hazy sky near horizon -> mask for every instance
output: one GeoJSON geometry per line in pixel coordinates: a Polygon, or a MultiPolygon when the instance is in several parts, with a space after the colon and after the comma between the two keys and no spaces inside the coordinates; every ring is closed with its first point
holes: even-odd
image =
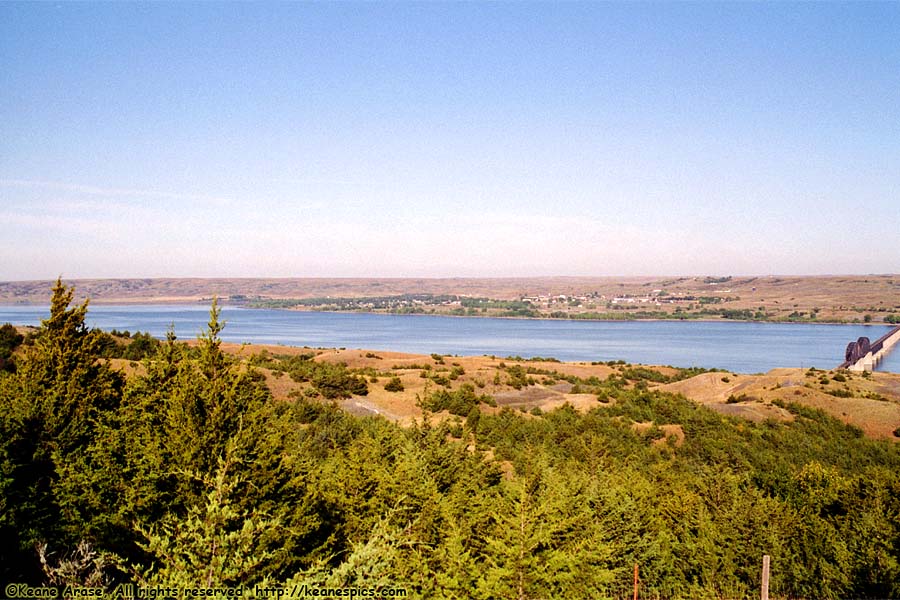
{"type": "Polygon", "coordinates": [[[9,3],[0,3],[0,280],[96,277],[221,276],[461,276],[900,273],[900,3],[9,3]]]}

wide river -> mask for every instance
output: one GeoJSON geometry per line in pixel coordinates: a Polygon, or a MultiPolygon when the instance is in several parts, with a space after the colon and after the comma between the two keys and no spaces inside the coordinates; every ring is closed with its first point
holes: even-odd
{"type": "MultiPolygon", "coordinates": [[[[227,324],[221,337],[227,341],[319,347],[339,347],[440,354],[554,357],[564,361],[595,361],[620,360],[644,364],[720,368],[743,373],[765,372],[774,367],[832,368],[842,362],[846,343],[865,335],[873,341],[889,330],[888,326],[753,323],[749,322],[647,321],[617,322],[440,317],[436,316],[308,312],[224,307],[221,314],[227,324]]],[[[161,338],[172,324],[179,339],[195,338],[208,320],[208,307],[197,305],[91,305],[87,324],[105,329],[144,331],[161,338]]],[[[48,306],[0,306],[0,324],[38,325],[49,313],[48,306]]],[[[887,357],[878,370],[900,372],[900,349],[887,357]]]]}

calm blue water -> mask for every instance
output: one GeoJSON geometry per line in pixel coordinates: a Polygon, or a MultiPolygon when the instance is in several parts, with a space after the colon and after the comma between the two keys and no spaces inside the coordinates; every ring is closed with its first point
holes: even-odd
{"type": "MultiPolygon", "coordinates": [[[[890,329],[885,326],[668,321],[608,322],[466,318],[346,313],[301,312],[224,307],[222,313],[226,326],[222,336],[226,341],[324,347],[340,347],[440,354],[554,357],[566,361],[589,361],[624,360],[628,362],[661,365],[713,367],[744,373],[764,372],[776,367],[833,368],[842,361],[846,343],[864,335],[874,340],[890,329]]],[[[88,324],[105,329],[145,331],[162,338],[171,323],[180,339],[196,338],[208,320],[208,307],[196,305],[143,305],[115,306],[93,305],[88,312],[88,324]]],[[[47,306],[0,306],[0,323],[10,322],[22,325],[38,325],[50,312],[47,306]]],[[[879,368],[900,373],[900,350],[896,350],[879,368]]]]}

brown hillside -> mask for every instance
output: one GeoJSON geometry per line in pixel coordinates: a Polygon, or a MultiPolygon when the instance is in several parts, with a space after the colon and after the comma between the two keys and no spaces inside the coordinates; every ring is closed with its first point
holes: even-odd
{"type": "Polygon", "coordinates": [[[722,373],[705,373],[687,380],[661,386],[659,389],[681,394],[718,412],[756,420],[768,418],[789,419],[791,414],[773,402],[794,402],[822,410],[843,421],[861,428],[868,436],[885,439],[897,439],[892,432],[900,426],[900,374],[875,372],[866,376],[835,371],[811,371],[796,369],[775,369],[764,375],[738,375],[722,373]],[[836,376],[846,378],[843,382],[834,380],[836,376]]]}

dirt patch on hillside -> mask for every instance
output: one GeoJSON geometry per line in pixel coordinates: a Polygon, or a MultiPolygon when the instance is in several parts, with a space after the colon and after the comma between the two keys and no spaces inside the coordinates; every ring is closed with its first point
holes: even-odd
{"type": "Polygon", "coordinates": [[[493,397],[500,407],[507,406],[517,408],[521,407],[530,408],[544,404],[549,400],[554,400],[564,396],[562,393],[540,386],[531,386],[524,389],[498,393],[493,397]]]}
{"type": "Polygon", "coordinates": [[[374,401],[367,397],[355,396],[349,399],[345,399],[338,401],[338,405],[344,410],[352,414],[359,416],[381,416],[393,421],[398,421],[404,418],[404,416],[393,412],[381,404],[374,401]]]}
{"type": "Polygon", "coordinates": [[[748,403],[726,404],[707,404],[709,408],[721,414],[731,416],[743,418],[755,422],[760,422],[769,419],[784,421],[789,421],[793,420],[793,415],[787,410],[777,406],[760,402],[750,402],[748,403]]]}

